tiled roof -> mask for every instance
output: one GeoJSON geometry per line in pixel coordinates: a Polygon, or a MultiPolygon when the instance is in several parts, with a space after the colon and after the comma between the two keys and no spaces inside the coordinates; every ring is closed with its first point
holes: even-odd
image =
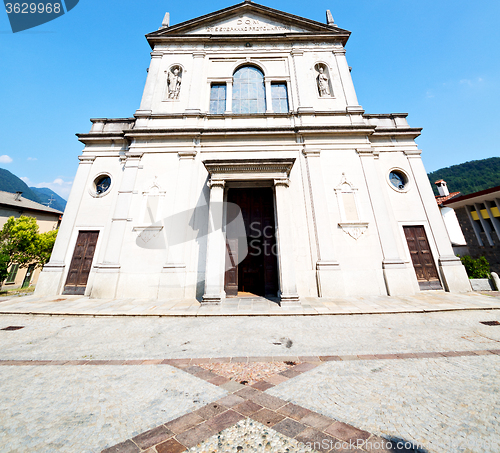
{"type": "Polygon", "coordinates": [[[44,205],[25,198],[21,196],[17,198],[20,200],[16,200],[17,194],[8,192],[0,191],[0,204],[14,207],[21,208],[25,210],[32,210],[48,212],[56,214],[64,214],[61,211],[48,207],[44,205]]]}
{"type": "Polygon", "coordinates": [[[435,196],[436,201],[439,206],[446,201],[447,201],[459,195],[461,193],[459,192],[453,192],[448,195],[444,196],[439,196],[441,195],[435,196]]]}

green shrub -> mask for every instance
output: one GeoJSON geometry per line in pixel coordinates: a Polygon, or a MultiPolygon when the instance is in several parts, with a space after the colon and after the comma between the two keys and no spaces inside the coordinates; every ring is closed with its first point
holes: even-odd
{"type": "Polygon", "coordinates": [[[477,259],[473,259],[469,254],[464,256],[460,257],[461,261],[465,268],[469,278],[491,278],[489,262],[487,260],[483,255],[477,259]]]}

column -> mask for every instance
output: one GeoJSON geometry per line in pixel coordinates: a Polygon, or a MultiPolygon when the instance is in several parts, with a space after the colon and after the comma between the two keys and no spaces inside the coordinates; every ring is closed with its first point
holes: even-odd
{"type": "Polygon", "coordinates": [[[324,187],[321,167],[320,150],[310,150],[304,149],[303,153],[306,158],[306,165],[311,193],[311,201],[314,219],[318,249],[318,260],[316,264],[318,291],[320,297],[340,297],[345,295],[344,284],[340,270],[340,266],[334,257],[334,250],[331,225],[327,207],[328,203],[324,187]]]}
{"type": "Polygon", "coordinates": [[[485,200],[484,202],[489,218],[490,218],[497,236],[497,237],[500,242],[500,221],[493,214],[491,210],[491,208],[496,203],[493,201],[489,201],[485,200]],[[490,202],[493,205],[490,207],[489,205],[490,202]]]}
{"type": "Polygon", "coordinates": [[[299,302],[299,297],[297,292],[293,251],[293,244],[292,229],[293,227],[288,188],[289,182],[289,178],[283,178],[274,180],[276,203],[276,213],[277,217],[276,222],[277,226],[276,230],[276,234],[278,249],[279,277],[280,289],[280,301],[282,306],[287,304],[299,302]]]}
{"type": "Polygon", "coordinates": [[[67,257],[70,240],[73,233],[80,205],[81,199],[88,181],[89,175],[96,156],[89,156],[83,155],[79,157],[80,163],[73,184],[71,192],[62,220],[51,256],[50,260],[43,268],[36,285],[35,294],[42,296],[59,294],[64,283],[62,280],[64,273],[65,262],[67,257]]]}
{"type": "Polygon", "coordinates": [[[420,156],[421,150],[409,150],[405,151],[412,171],[415,184],[420,196],[431,231],[435,241],[439,256],[438,260],[441,276],[446,290],[450,292],[466,292],[471,291],[470,283],[465,270],[459,258],[455,256],[441,215],[438,207],[424,167],[420,156]]]}
{"type": "Polygon", "coordinates": [[[464,208],[467,214],[470,223],[472,227],[478,242],[479,246],[483,246],[484,245],[480,234],[482,232],[481,231],[472,217],[472,213],[471,215],[472,210],[473,210],[471,205],[465,205],[464,208]]]}
{"type": "Polygon", "coordinates": [[[93,284],[91,296],[97,298],[111,298],[115,297],[119,277],[120,267],[120,256],[127,225],[130,220],[129,215],[137,173],[142,153],[137,153],[129,152],[126,159],[121,184],[117,196],[106,245],[102,261],[96,266],[98,267],[93,284]]]}
{"type": "Polygon", "coordinates": [[[135,113],[144,113],[146,114],[151,113],[154,96],[154,92],[156,88],[157,83],[157,79],[161,61],[162,55],[161,53],[151,52],[151,61],[148,73],[144,91],[139,110],[135,113]]]}
{"type": "Polygon", "coordinates": [[[203,65],[205,56],[205,52],[193,52],[193,62],[189,94],[188,109],[186,109],[186,113],[191,114],[197,114],[201,113],[201,89],[203,77],[202,78],[203,70],[203,65]]]}
{"type": "MultiPolygon", "coordinates": [[[[482,215],[479,203],[474,203],[475,210],[479,218],[482,227],[488,242],[490,246],[494,246],[494,243],[491,236],[490,231],[491,230],[489,225],[485,220],[482,215]]],[[[486,201],[485,203],[485,207],[486,205],[486,201]]]]}
{"type": "Polygon", "coordinates": [[[388,295],[392,296],[403,295],[410,295],[415,293],[413,283],[415,281],[410,278],[409,270],[400,255],[400,250],[403,250],[403,246],[392,210],[388,205],[386,199],[386,195],[383,190],[375,163],[375,158],[372,148],[366,149],[357,149],[361,162],[378,231],[383,257],[382,265],[385,283],[388,295]]]}
{"type": "Polygon", "coordinates": [[[205,274],[205,292],[203,296],[202,304],[219,304],[225,297],[224,284],[225,239],[223,230],[224,192],[225,180],[209,180],[210,194],[210,202],[208,219],[207,252],[205,274]]]}

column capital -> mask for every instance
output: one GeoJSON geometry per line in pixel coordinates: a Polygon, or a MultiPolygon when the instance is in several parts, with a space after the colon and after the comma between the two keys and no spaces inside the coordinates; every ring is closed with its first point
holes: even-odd
{"type": "Polygon", "coordinates": [[[196,51],[198,52],[193,52],[193,58],[205,58],[206,54],[206,52],[200,51],[196,51]]]}
{"type": "Polygon", "coordinates": [[[404,154],[408,157],[420,158],[422,151],[418,149],[412,149],[410,150],[404,150],[404,154]]]}
{"type": "Polygon", "coordinates": [[[320,157],[321,150],[319,149],[310,149],[304,148],[302,151],[302,152],[305,156],[306,157],[320,157]]]}
{"type": "Polygon", "coordinates": [[[274,179],[274,185],[275,187],[280,186],[289,187],[289,178],[280,178],[278,179],[274,179]]]}
{"type": "Polygon", "coordinates": [[[226,183],[225,180],[221,179],[210,179],[207,184],[210,189],[212,189],[218,187],[223,189],[224,188],[226,183]]]}
{"type": "Polygon", "coordinates": [[[89,155],[91,156],[85,155],[80,155],[82,156],[78,156],[78,158],[81,164],[92,164],[94,161],[96,157],[95,155],[89,155]]]}
{"type": "Polygon", "coordinates": [[[197,155],[197,152],[194,148],[193,150],[183,151],[179,151],[178,153],[179,159],[189,159],[194,160],[196,155],[197,155]]]}

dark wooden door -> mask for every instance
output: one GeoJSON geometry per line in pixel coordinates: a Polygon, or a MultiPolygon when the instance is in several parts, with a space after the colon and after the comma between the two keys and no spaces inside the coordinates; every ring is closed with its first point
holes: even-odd
{"type": "Polygon", "coordinates": [[[405,226],[404,229],[405,235],[411,255],[413,266],[415,270],[418,282],[421,289],[442,289],[437,271],[429,245],[424,228],[423,226],[405,226]]]}
{"type": "MultiPolygon", "coordinates": [[[[226,295],[236,295],[238,291],[251,293],[263,296],[272,296],[278,294],[277,261],[273,196],[273,188],[256,188],[254,189],[230,189],[228,195],[228,202],[236,204],[240,207],[245,227],[248,252],[247,256],[238,264],[237,258],[234,266],[225,266],[231,268],[226,272],[225,285],[226,295]]],[[[229,238],[227,245],[228,249],[233,249],[226,254],[226,259],[233,259],[238,256],[238,252],[233,250],[238,247],[238,241],[229,242],[229,238]]]]}
{"type": "Polygon", "coordinates": [[[78,236],[66,282],[63,294],[73,294],[82,295],[84,294],[93,259],[99,233],[99,231],[80,231],[78,236]]]}

